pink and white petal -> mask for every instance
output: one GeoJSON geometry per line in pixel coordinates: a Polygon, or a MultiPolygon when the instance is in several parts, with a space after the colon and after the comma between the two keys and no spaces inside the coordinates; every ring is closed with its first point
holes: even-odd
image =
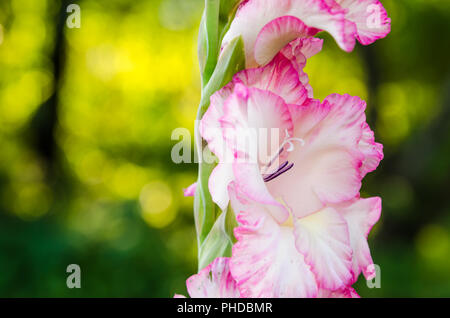
{"type": "Polygon", "coordinates": [[[304,24],[302,20],[292,16],[282,16],[271,21],[264,26],[256,38],[254,50],[254,60],[260,65],[264,65],[273,59],[277,54],[286,44],[298,38],[305,38],[316,34],[318,30],[314,28],[310,28],[304,24]]]}
{"type": "Polygon", "coordinates": [[[301,82],[304,86],[305,87],[307,92],[307,96],[311,99],[312,99],[314,95],[312,86],[309,83],[309,76],[302,70],[300,70],[299,73],[299,78],[301,82]]]}
{"type": "Polygon", "coordinates": [[[358,153],[347,151],[343,151],[339,149],[327,150],[322,153],[315,152],[310,154],[309,161],[311,165],[315,160],[316,164],[311,172],[311,184],[313,190],[322,202],[331,203],[341,202],[349,199],[357,195],[361,187],[361,177],[359,170],[361,163],[361,158],[358,153]]]}
{"type": "Polygon", "coordinates": [[[350,242],[348,228],[345,220],[337,211],[332,208],[325,208],[320,211],[306,217],[294,220],[295,232],[295,243],[297,250],[305,256],[305,261],[310,266],[316,277],[320,287],[325,289],[336,290],[349,285],[353,277],[352,270],[352,250],[350,246],[350,242]]]}
{"type": "MultiPolygon", "coordinates": [[[[264,209],[264,205],[250,204],[239,210],[238,218],[239,226],[235,230],[235,235],[237,242],[233,247],[232,257],[230,263],[232,275],[236,280],[242,297],[258,298],[285,297],[315,297],[317,293],[317,285],[314,276],[309,267],[304,261],[304,257],[295,249],[294,238],[291,228],[279,226],[264,209]]],[[[232,206],[234,201],[232,196],[232,206]]]]}
{"type": "Polygon", "coordinates": [[[322,103],[316,99],[311,99],[303,105],[288,105],[294,125],[294,136],[301,138],[306,140],[310,134],[322,121],[330,112],[331,106],[329,103],[322,103]]]}
{"type": "Polygon", "coordinates": [[[352,266],[354,275],[353,280],[355,282],[362,271],[367,280],[373,279],[375,277],[375,273],[373,269],[373,262],[367,240],[368,235],[372,227],[379,220],[381,212],[381,200],[378,196],[373,198],[363,199],[355,199],[348,202],[339,204],[334,206],[337,211],[341,214],[346,221],[348,226],[351,246],[353,251],[353,257],[352,266]]]}
{"type": "MultiPolygon", "coordinates": [[[[246,98],[246,104],[240,104],[246,106],[239,115],[236,113],[234,107],[231,103],[225,103],[224,111],[224,115],[221,120],[228,120],[232,115],[235,119],[238,115],[242,120],[235,122],[238,123],[240,122],[245,123],[240,127],[256,129],[277,128],[283,130],[281,131],[288,130],[291,134],[293,131],[293,125],[288,106],[281,97],[267,90],[252,87],[247,89],[247,95],[237,95],[240,99],[246,98]]],[[[241,88],[246,88],[239,84],[235,87],[241,86],[241,88]]]]}
{"type": "MultiPolygon", "coordinates": [[[[230,203],[233,210],[236,215],[239,215],[240,212],[244,212],[248,211],[250,204],[255,206],[261,203],[248,197],[244,192],[239,189],[236,182],[231,182],[228,188],[228,193],[230,193],[230,203]]],[[[262,204],[263,208],[257,210],[255,209],[253,210],[262,215],[266,214],[272,216],[280,224],[286,222],[288,218],[288,211],[283,207],[282,209],[277,203],[276,205],[268,204],[262,204]]]]}
{"type": "Polygon", "coordinates": [[[345,20],[345,10],[344,10],[327,0],[292,0],[291,3],[292,6],[289,14],[297,17],[310,27],[325,31],[331,34],[342,49],[348,52],[352,51],[355,45],[355,39],[356,29],[354,25],[349,23],[345,20]]]}
{"type": "Polygon", "coordinates": [[[331,202],[339,202],[349,200],[357,195],[361,186],[361,178],[359,173],[360,161],[357,156],[346,150],[341,148],[332,148],[319,151],[309,149],[308,144],[303,147],[297,147],[288,157],[288,161],[294,163],[294,167],[288,172],[267,183],[269,190],[273,197],[285,203],[292,211],[296,217],[303,217],[315,212],[331,202]]]}
{"type": "Polygon", "coordinates": [[[362,177],[360,170],[364,157],[362,152],[358,150],[357,145],[361,138],[365,121],[365,103],[358,98],[347,95],[332,95],[322,104],[315,100],[311,100],[309,106],[300,106],[290,105],[289,107],[295,127],[293,136],[304,139],[305,145],[296,147],[289,155],[286,160],[294,163],[294,167],[287,173],[268,183],[269,190],[275,198],[281,197],[297,217],[303,217],[318,210],[328,203],[336,203],[349,200],[355,197],[360,190],[362,177]]]}
{"type": "Polygon", "coordinates": [[[384,156],[383,151],[383,145],[375,142],[374,133],[366,122],[363,127],[363,134],[358,145],[359,149],[364,155],[364,160],[361,169],[361,174],[363,178],[366,174],[375,170],[384,156]]]}
{"type": "Polygon", "coordinates": [[[226,147],[224,142],[220,124],[219,120],[223,115],[223,108],[226,101],[232,93],[233,89],[233,85],[229,84],[223,88],[212,95],[210,99],[210,106],[204,115],[200,122],[199,129],[201,136],[208,142],[208,146],[211,151],[218,157],[220,161],[224,161],[226,156],[226,147]]]}
{"type": "Polygon", "coordinates": [[[306,38],[299,38],[292,41],[281,50],[281,53],[293,63],[296,68],[298,72],[303,69],[306,65],[306,61],[318,53],[322,50],[323,43],[323,39],[311,37],[306,38]]]}
{"type": "Polygon", "coordinates": [[[224,115],[220,119],[223,135],[229,149],[233,151],[236,158],[250,160],[245,163],[258,163],[258,156],[259,150],[271,150],[275,147],[277,151],[281,143],[282,134],[280,133],[274,136],[274,140],[268,145],[268,136],[272,134],[272,130],[291,133],[293,132],[293,126],[290,112],[288,107],[281,97],[269,91],[259,89],[253,87],[249,88],[237,82],[233,93],[224,105],[223,111],[224,115]]]}
{"type": "Polygon", "coordinates": [[[261,128],[265,132],[273,130],[292,133],[293,129],[291,117],[288,107],[280,97],[270,92],[255,88],[247,88],[240,84],[236,84],[235,91],[226,102],[224,106],[224,116],[220,119],[226,143],[235,152],[235,161],[232,166],[237,187],[250,198],[264,204],[268,204],[280,207],[274,216],[279,222],[284,222],[287,217],[287,212],[281,203],[275,200],[269,192],[263,179],[260,167],[260,155],[263,150],[269,150],[268,153],[277,153],[281,144],[282,133],[277,134],[274,141],[268,142],[267,135],[257,136],[261,128]]]}
{"type": "Polygon", "coordinates": [[[318,294],[318,298],[360,298],[360,297],[354,289],[355,288],[349,287],[344,287],[344,288],[334,291],[329,290],[325,289],[320,289],[318,294]]]}
{"type": "MultiPolygon", "coordinates": [[[[336,203],[352,199],[358,193],[361,186],[361,166],[365,158],[363,153],[356,148],[362,137],[365,123],[365,103],[357,97],[333,94],[326,98],[322,106],[312,100],[312,106],[308,108],[304,107],[290,107],[295,128],[294,135],[305,140],[305,146],[297,148],[289,155],[288,160],[298,165],[289,173],[293,183],[296,177],[301,181],[297,183],[304,183],[309,185],[309,191],[313,191],[323,203],[336,203]]],[[[300,203],[298,197],[288,189],[284,189],[285,196],[290,196],[297,204],[291,203],[289,199],[285,199],[288,205],[298,207],[300,203]]],[[[293,210],[299,218],[304,216],[306,211],[301,212],[293,210]]]]}
{"type": "Polygon", "coordinates": [[[325,205],[314,191],[314,185],[318,183],[323,182],[323,178],[315,179],[316,177],[320,177],[321,170],[324,166],[315,166],[315,162],[311,165],[305,165],[304,162],[298,163],[293,160],[289,159],[289,162],[294,162],[294,166],[287,172],[268,182],[267,183],[267,187],[272,196],[281,202],[283,202],[292,213],[298,217],[303,217],[321,209],[325,205]],[[315,167],[318,167],[313,171],[310,170],[315,167]]]}
{"type": "Polygon", "coordinates": [[[357,195],[361,186],[360,168],[363,157],[361,153],[354,150],[359,134],[351,138],[346,135],[352,136],[352,126],[353,118],[358,116],[353,115],[350,108],[350,115],[345,114],[345,110],[349,110],[349,107],[341,109],[341,119],[337,115],[338,111],[333,109],[330,103],[321,103],[316,100],[310,100],[310,104],[306,106],[288,105],[295,125],[294,136],[303,139],[306,143],[302,146],[296,146],[293,151],[289,153],[287,160],[294,163],[294,167],[288,172],[271,181],[267,185],[271,194],[276,198],[283,201],[297,217],[303,217],[321,209],[327,203],[335,203],[352,199],[357,195]],[[349,133],[345,134],[345,129],[350,129],[349,133]],[[344,128],[344,132],[338,130],[344,128]]]}
{"type": "Polygon", "coordinates": [[[197,274],[190,277],[186,282],[189,295],[193,298],[239,298],[240,294],[235,281],[231,274],[229,266],[229,258],[216,258],[213,262],[197,274]]]}
{"type": "MultiPolygon", "coordinates": [[[[321,166],[320,170],[310,169],[310,173],[317,172],[311,180],[314,191],[323,202],[330,203],[335,203],[351,199],[358,194],[361,184],[361,168],[365,157],[363,152],[359,151],[357,147],[364,133],[366,103],[359,98],[348,95],[333,94],[327,97],[324,102],[324,106],[311,109],[313,119],[317,113],[322,114],[329,110],[320,122],[308,131],[295,131],[295,136],[302,138],[306,141],[306,146],[294,152],[292,161],[297,162],[304,166],[316,168],[321,166]]],[[[299,122],[294,122],[297,128],[304,119],[299,117],[299,122]]],[[[293,115],[294,121],[297,117],[293,115]]]]}
{"type": "Polygon", "coordinates": [[[251,200],[253,200],[259,203],[271,206],[271,208],[267,210],[276,221],[283,224],[289,217],[289,213],[285,206],[276,200],[269,191],[261,175],[258,165],[242,163],[233,163],[233,168],[236,184],[236,189],[251,200]]]}
{"type": "MultiPolygon", "coordinates": [[[[258,64],[254,58],[254,51],[255,43],[259,33],[268,23],[277,18],[285,16],[293,16],[301,20],[309,27],[327,31],[335,38],[340,47],[347,51],[351,51],[355,44],[356,27],[353,23],[349,23],[345,18],[345,11],[335,7],[331,7],[325,0],[281,0],[277,1],[269,0],[248,0],[240,6],[232,23],[228,31],[224,37],[222,47],[233,39],[238,36],[242,36],[245,48],[247,67],[253,67],[258,64]]],[[[290,39],[287,37],[286,42],[282,47],[288,43],[290,39]]]]}
{"type": "Polygon", "coordinates": [[[186,296],[178,294],[175,294],[173,298],[186,298],[186,296]]]}
{"type": "MultiPolygon", "coordinates": [[[[298,40],[299,44],[300,42],[302,43],[298,47],[301,53],[308,59],[319,53],[322,49],[323,45],[323,39],[311,37],[310,38],[300,39],[298,40]]],[[[293,42],[294,46],[296,41],[293,42]]]]}
{"type": "Polygon", "coordinates": [[[320,131],[317,132],[317,139],[313,142],[316,142],[331,145],[342,146],[352,148],[356,147],[363,134],[363,128],[366,121],[365,111],[366,107],[366,103],[358,97],[346,94],[342,95],[336,94],[331,94],[323,101],[330,104],[330,111],[326,117],[320,124],[320,131]]]}
{"type": "MultiPolygon", "coordinates": [[[[307,90],[307,94],[309,98],[313,98],[313,90],[309,82],[309,78],[307,74],[303,70],[306,65],[307,59],[313,56],[321,51],[323,43],[322,39],[310,37],[311,38],[299,38],[291,42],[282,49],[281,54],[290,60],[290,61],[297,72],[299,80],[307,90]]],[[[286,102],[292,104],[302,105],[304,103],[294,103],[286,102]]]]}
{"type": "Polygon", "coordinates": [[[221,210],[225,210],[228,205],[229,201],[229,195],[227,190],[229,183],[234,180],[234,176],[233,172],[232,163],[224,162],[219,162],[212,172],[208,181],[208,187],[213,201],[219,206],[221,210]]]}
{"type": "Polygon", "coordinates": [[[195,193],[197,186],[197,182],[194,183],[187,188],[183,190],[184,194],[184,196],[188,197],[192,197],[196,194],[195,193]]]}
{"type": "Polygon", "coordinates": [[[354,23],[355,23],[357,30],[357,38],[360,43],[364,45],[367,45],[372,43],[379,39],[383,38],[390,33],[391,27],[391,21],[387,14],[387,13],[380,1],[376,0],[335,0],[341,7],[348,10],[345,18],[354,23]]]}
{"type": "Polygon", "coordinates": [[[299,78],[298,74],[292,62],[279,53],[269,64],[263,67],[243,70],[237,74],[234,79],[234,84],[239,82],[249,87],[253,87],[269,91],[283,98],[285,103],[301,105],[305,102],[308,93],[299,78]]]}
{"type": "Polygon", "coordinates": [[[361,298],[360,296],[353,287],[348,287],[345,291],[346,295],[347,293],[349,297],[347,298],[361,298]]]}
{"type": "Polygon", "coordinates": [[[247,68],[259,66],[254,59],[254,46],[259,33],[265,25],[274,19],[286,15],[290,7],[290,1],[250,0],[241,4],[229,29],[223,38],[222,47],[224,47],[237,36],[242,36],[245,51],[246,63],[247,68]]]}

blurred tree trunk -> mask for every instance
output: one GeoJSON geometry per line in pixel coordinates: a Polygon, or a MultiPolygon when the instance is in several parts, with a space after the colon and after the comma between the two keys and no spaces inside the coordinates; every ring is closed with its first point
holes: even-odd
{"type": "Polygon", "coordinates": [[[378,115],[377,110],[378,101],[377,100],[377,91],[380,83],[379,68],[380,70],[378,61],[377,54],[374,46],[366,46],[361,48],[361,54],[363,58],[368,78],[368,97],[367,114],[368,112],[367,121],[374,131],[375,130],[378,115]]]}
{"type": "Polygon", "coordinates": [[[67,15],[66,8],[69,3],[67,0],[63,0],[57,14],[54,18],[55,23],[54,46],[50,54],[53,65],[53,92],[49,99],[41,105],[31,120],[29,129],[30,139],[33,147],[45,163],[47,170],[47,178],[54,179],[55,170],[58,162],[58,146],[55,137],[55,130],[58,120],[58,113],[59,93],[62,83],[62,76],[65,60],[65,46],[64,31],[67,15]]]}
{"type": "MultiPolygon", "coordinates": [[[[422,227],[426,224],[432,223],[449,208],[447,197],[450,184],[449,169],[442,171],[442,175],[438,177],[434,168],[439,161],[439,156],[445,158],[441,153],[443,149],[448,149],[448,143],[446,138],[441,136],[447,136],[450,129],[450,90],[444,87],[443,91],[448,93],[443,98],[443,112],[427,127],[414,133],[396,149],[384,149],[385,157],[381,164],[381,173],[375,176],[376,180],[375,184],[379,187],[384,183],[389,181],[391,177],[399,176],[408,180],[414,192],[413,207],[417,212],[410,218],[400,218],[387,215],[383,227],[383,237],[387,242],[393,238],[404,240],[413,240],[422,227]]],[[[377,93],[380,83],[386,80],[381,78],[379,70],[383,69],[379,62],[379,55],[376,51],[376,46],[361,47],[361,53],[365,64],[368,77],[368,122],[376,134],[376,127],[378,116],[377,108],[378,104],[377,93]]],[[[450,87],[450,78],[445,86],[450,87]]],[[[397,214],[400,211],[387,210],[397,214]]]]}

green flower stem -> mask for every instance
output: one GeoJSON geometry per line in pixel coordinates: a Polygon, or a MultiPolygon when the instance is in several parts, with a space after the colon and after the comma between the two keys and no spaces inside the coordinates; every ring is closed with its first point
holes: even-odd
{"type": "Polygon", "coordinates": [[[206,45],[206,63],[205,63],[202,75],[202,83],[203,87],[208,83],[217,63],[218,56],[219,50],[219,24],[220,4],[220,0],[205,0],[205,10],[203,20],[204,24],[201,26],[205,32],[206,38],[205,47],[206,45]]]}
{"type": "MultiPolygon", "coordinates": [[[[232,212],[225,211],[220,214],[220,208],[213,202],[208,187],[208,180],[216,164],[204,161],[203,154],[208,150],[206,141],[201,138],[198,125],[209,106],[211,96],[232,80],[234,74],[245,68],[245,61],[244,46],[241,37],[235,38],[224,48],[219,57],[219,30],[220,0],[205,0],[205,10],[202,20],[199,39],[199,59],[202,72],[202,95],[198,111],[195,129],[195,144],[199,162],[197,186],[194,202],[194,212],[198,243],[199,270],[205,266],[216,257],[228,255],[231,251],[232,243],[234,239],[233,234],[232,212]]],[[[235,12],[235,6],[227,18],[232,19],[235,12]]],[[[230,24],[226,21],[223,28],[227,28],[230,24]]],[[[220,39],[224,31],[222,29],[220,39]]]]}
{"type": "Polygon", "coordinates": [[[241,70],[245,67],[245,60],[243,48],[243,40],[239,37],[232,41],[224,50],[213,74],[207,86],[204,88],[197,116],[195,131],[195,142],[199,160],[199,170],[195,200],[194,206],[194,210],[196,218],[196,225],[198,236],[199,246],[201,245],[211,229],[216,219],[216,210],[218,210],[212,199],[208,189],[208,181],[211,173],[215,166],[215,163],[208,163],[203,160],[203,154],[207,149],[207,144],[201,137],[197,126],[209,106],[211,95],[230,82],[234,74],[241,70]]]}

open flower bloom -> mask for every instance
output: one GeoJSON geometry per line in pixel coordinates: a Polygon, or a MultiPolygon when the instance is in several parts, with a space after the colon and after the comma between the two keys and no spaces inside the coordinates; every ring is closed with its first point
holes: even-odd
{"type": "MultiPolygon", "coordinates": [[[[191,298],[239,298],[240,296],[236,283],[231,274],[229,268],[229,258],[216,258],[213,262],[202,270],[197,274],[190,277],[186,283],[188,292],[191,298]]],[[[175,298],[185,298],[181,295],[175,295],[175,298]]]]}
{"type": "MultiPolygon", "coordinates": [[[[241,298],[246,297],[240,293],[240,292],[236,281],[231,274],[230,269],[230,258],[220,257],[222,258],[217,258],[209,265],[197,274],[190,277],[187,281],[187,287],[190,298],[241,298]]],[[[316,295],[320,298],[355,298],[360,297],[350,285],[334,291],[323,289],[319,289],[316,295]]],[[[186,298],[184,295],[175,294],[173,298],[186,298]]],[[[267,295],[277,295],[276,291],[272,292],[267,295]]],[[[247,293],[251,298],[252,294],[247,293]]]]}
{"type": "Polygon", "coordinates": [[[365,120],[365,102],[357,97],[333,94],[326,98],[323,103],[307,97],[300,81],[288,76],[294,67],[279,55],[274,61],[266,67],[238,74],[232,84],[220,91],[211,98],[211,105],[201,122],[200,131],[210,148],[219,158],[219,163],[211,175],[209,182],[209,187],[213,200],[224,210],[229,200],[227,188],[230,181],[235,181],[237,188],[251,199],[278,207],[273,213],[278,220],[284,221],[288,216],[287,210],[291,211],[299,218],[320,210],[328,204],[335,204],[350,200],[358,195],[363,176],[377,167],[383,156],[382,145],[375,142],[373,134],[365,120]],[[264,71],[270,67],[278,67],[278,71],[266,77],[264,71]],[[258,80],[254,80],[249,74],[258,74],[258,80]],[[254,86],[250,87],[243,85],[251,82],[254,86]],[[256,145],[256,149],[249,149],[249,145],[256,145]]]}
{"type": "MultiPolygon", "coordinates": [[[[200,124],[200,132],[202,136],[208,143],[208,147],[219,159],[219,163],[213,172],[209,180],[209,189],[215,203],[224,211],[229,201],[227,186],[233,179],[233,172],[234,150],[225,143],[225,136],[220,121],[224,114],[225,104],[232,108],[233,94],[236,86],[242,85],[258,89],[258,91],[272,93],[282,99],[282,103],[289,104],[301,105],[310,103],[310,97],[312,97],[312,91],[307,74],[303,70],[307,60],[321,50],[323,41],[315,38],[306,38],[292,41],[267,65],[261,68],[247,69],[236,74],[230,83],[211,97],[211,104],[200,124]]],[[[367,139],[372,136],[369,128],[367,139]]],[[[372,148],[368,145],[368,151],[372,148]]]]}
{"type": "MultiPolygon", "coordinates": [[[[232,206],[237,215],[239,225],[235,230],[235,235],[238,241],[233,248],[233,255],[230,261],[231,272],[243,297],[316,297],[325,298],[346,297],[359,297],[351,286],[356,280],[361,268],[365,270],[368,263],[372,264],[366,238],[371,227],[378,219],[380,212],[380,198],[361,199],[356,198],[339,206],[328,207],[303,218],[298,218],[292,214],[286,222],[282,223],[273,218],[269,207],[239,194],[232,183],[230,189],[232,206]]],[[[374,273],[369,273],[372,278],[374,273]]]]}
{"type": "MultiPolygon", "coordinates": [[[[236,15],[223,39],[222,48],[239,35],[243,39],[247,69],[236,74],[231,82],[212,96],[210,106],[200,122],[199,132],[219,161],[210,176],[208,186],[213,201],[225,212],[230,203],[238,225],[233,231],[237,242],[232,246],[232,258],[217,258],[207,267],[186,281],[190,297],[360,297],[352,287],[361,273],[368,279],[374,279],[375,273],[367,236],[381,214],[381,199],[377,197],[365,199],[360,197],[361,182],[366,174],[376,169],[383,156],[382,145],[375,142],[374,135],[366,121],[365,113],[366,103],[359,98],[348,95],[333,94],[321,101],[314,99],[308,76],[304,71],[307,59],[321,51],[323,40],[313,37],[320,31],[329,32],[344,51],[352,51],[357,40],[365,46],[387,35],[390,30],[390,20],[379,0],[243,0],[238,7],[236,15]]],[[[194,195],[196,184],[185,190],[185,195],[194,195]]]]}
{"type": "Polygon", "coordinates": [[[238,198],[231,203],[241,225],[234,231],[238,241],[233,248],[231,271],[244,297],[317,297],[321,290],[351,294],[348,289],[362,270],[368,279],[374,275],[368,268],[372,263],[366,239],[368,233],[379,217],[381,204],[379,198],[359,199],[359,192],[363,176],[377,167],[383,156],[382,145],[375,143],[373,134],[365,120],[365,103],[357,97],[333,94],[322,102],[309,98],[298,76],[289,77],[288,69],[298,74],[293,62],[280,53],[268,66],[238,74],[232,84],[217,93],[211,100],[211,106],[202,121],[201,133],[221,162],[211,176],[209,186],[213,199],[220,205],[227,204],[231,190],[238,198]],[[269,76],[265,76],[265,69],[276,68],[269,76]],[[256,150],[248,145],[256,145],[256,150]]]}
{"type": "Polygon", "coordinates": [[[237,36],[242,36],[244,41],[247,67],[253,67],[266,64],[288,43],[294,39],[312,36],[323,30],[331,34],[342,49],[350,52],[354,47],[356,38],[362,44],[366,45],[386,36],[390,31],[390,21],[384,8],[378,0],[247,0],[242,2],[230,27],[223,40],[223,46],[237,36]]]}

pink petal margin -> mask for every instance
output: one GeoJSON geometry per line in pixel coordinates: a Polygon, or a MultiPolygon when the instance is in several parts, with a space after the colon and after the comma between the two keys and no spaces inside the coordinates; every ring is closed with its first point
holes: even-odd
{"type": "Polygon", "coordinates": [[[229,265],[229,258],[224,257],[220,257],[215,259],[212,263],[200,271],[199,273],[188,278],[186,283],[189,295],[193,298],[239,298],[240,296],[236,283],[230,272],[229,265]]]}
{"type": "Polygon", "coordinates": [[[293,16],[283,16],[273,20],[264,26],[258,35],[256,39],[254,50],[254,56],[255,60],[259,65],[263,65],[272,60],[272,59],[286,44],[298,38],[306,38],[316,34],[318,30],[314,28],[310,28],[304,24],[302,20],[293,16]]]}
{"type": "Polygon", "coordinates": [[[197,182],[194,183],[187,188],[185,189],[183,189],[184,195],[186,197],[192,197],[196,194],[195,193],[197,186],[197,182]]]}

